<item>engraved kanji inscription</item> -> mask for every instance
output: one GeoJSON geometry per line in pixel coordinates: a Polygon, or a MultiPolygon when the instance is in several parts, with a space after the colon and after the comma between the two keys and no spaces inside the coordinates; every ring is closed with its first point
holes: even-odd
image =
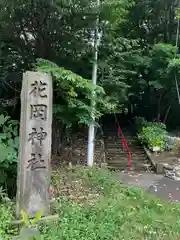
{"type": "Polygon", "coordinates": [[[37,132],[36,128],[32,128],[32,132],[29,134],[29,138],[28,141],[32,141],[31,142],[33,146],[35,144],[35,140],[39,141],[40,146],[42,146],[42,142],[47,136],[47,134],[41,126],[40,128],[40,132],[37,132]]]}
{"type": "Polygon", "coordinates": [[[46,120],[47,118],[47,106],[43,104],[39,104],[35,105],[31,105],[31,109],[30,118],[33,119],[37,119],[46,120]]]}
{"type": "Polygon", "coordinates": [[[30,218],[34,218],[39,211],[43,208],[43,216],[47,216],[51,213],[50,208],[49,187],[51,178],[51,149],[52,141],[53,97],[52,77],[51,74],[27,71],[28,72],[23,73],[23,77],[21,93],[21,111],[20,134],[17,175],[17,188],[16,215],[17,219],[21,219],[21,211],[22,209],[27,213],[30,218]]]}
{"type": "Polygon", "coordinates": [[[34,94],[34,97],[38,97],[47,98],[46,89],[47,91],[47,83],[41,82],[43,81],[37,82],[39,81],[35,81],[31,84],[32,90],[31,89],[30,94],[34,94]]]}
{"type": "Polygon", "coordinates": [[[44,169],[46,168],[44,159],[43,159],[41,154],[33,153],[31,153],[31,159],[28,160],[28,164],[29,163],[27,167],[27,169],[30,169],[32,171],[38,169],[44,169]]]}

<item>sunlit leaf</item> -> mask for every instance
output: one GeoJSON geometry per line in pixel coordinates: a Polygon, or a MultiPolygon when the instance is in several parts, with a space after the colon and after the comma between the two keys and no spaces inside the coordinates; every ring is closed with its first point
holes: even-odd
{"type": "Polygon", "coordinates": [[[23,210],[21,210],[21,215],[23,224],[27,227],[28,227],[30,223],[28,218],[28,214],[23,210]]]}
{"type": "Polygon", "coordinates": [[[33,220],[31,220],[32,225],[34,225],[38,223],[43,215],[43,211],[44,213],[43,209],[42,209],[38,211],[35,216],[33,220]]]}

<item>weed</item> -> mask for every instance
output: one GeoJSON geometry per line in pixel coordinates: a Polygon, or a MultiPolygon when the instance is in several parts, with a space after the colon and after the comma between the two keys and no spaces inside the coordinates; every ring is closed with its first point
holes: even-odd
{"type": "Polygon", "coordinates": [[[99,192],[99,197],[97,197],[93,204],[87,204],[83,205],[73,199],[70,201],[68,197],[58,202],[58,208],[55,210],[59,211],[60,218],[57,225],[47,226],[42,226],[42,232],[45,240],[54,240],[58,239],[67,240],[104,240],[109,239],[114,240],[123,239],[125,240],[130,239],[135,240],[139,239],[153,240],[151,239],[162,240],[176,239],[180,234],[180,207],[163,202],[149,195],[138,189],[125,187],[118,183],[109,171],[94,168],[90,169],[86,168],[77,168],[67,173],[71,175],[71,180],[77,180],[81,179],[83,183],[81,191],[83,192],[87,186],[93,191],[99,192]]]}
{"type": "Polygon", "coordinates": [[[40,211],[36,213],[35,217],[33,219],[29,219],[29,218],[28,214],[24,211],[21,211],[22,220],[23,224],[22,229],[21,227],[20,232],[19,236],[14,237],[13,240],[42,240],[43,238],[43,237],[38,229],[38,227],[37,225],[39,222],[43,213],[43,212],[41,209],[40,211]]]}
{"type": "MultiPolygon", "coordinates": [[[[34,222],[34,220],[29,222],[27,215],[23,215],[24,229],[20,231],[24,234],[22,239],[40,239],[51,240],[108,240],[138,240],[172,240],[177,239],[180,235],[180,205],[171,205],[156,198],[138,189],[124,186],[118,183],[113,176],[108,170],[93,168],[90,169],[85,167],[72,169],[60,174],[56,174],[52,184],[58,184],[57,199],[55,202],[55,210],[60,216],[56,223],[45,223],[39,224],[39,231],[37,230],[38,220],[34,222]],[[93,196],[94,200],[89,204],[90,200],[89,195],[93,196]],[[60,193],[63,188],[67,188],[62,194],[60,193]],[[66,177],[63,183],[63,176],[67,176],[66,177]],[[85,193],[88,196],[85,198],[85,193]],[[78,200],[81,196],[81,201],[78,200]],[[58,181],[58,175],[60,179],[58,181]]],[[[10,216],[4,215],[5,225],[0,226],[4,233],[6,233],[7,225],[10,216]]]]}
{"type": "Polygon", "coordinates": [[[0,204],[0,237],[1,237],[6,240],[6,239],[10,239],[8,237],[9,229],[9,225],[12,219],[13,219],[12,212],[12,207],[10,203],[6,204],[0,204]]]}

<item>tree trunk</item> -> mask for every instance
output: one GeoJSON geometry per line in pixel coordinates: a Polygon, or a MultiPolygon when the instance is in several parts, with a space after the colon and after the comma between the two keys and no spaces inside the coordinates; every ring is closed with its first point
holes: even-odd
{"type": "Polygon", "coordinates": [[[53,121],[52,130],[52,154],[57,155],[61,154],[63,149],[64,143],[65,145],[64,139],[65,141],[65,126],[58,121],[59,120],[54,119],[53,121]]]}
{"type": "Polygon", "coordinates": [[[169,105],[166,111],[164,118],[163,123],[166,124],[169,113],[171,109],[171,106],[169,105]]]}
{"type": "Polygon", "coordinates": [[[159,122],[161,119],[161,104],[162,94],[160,94],[160,96],[158,100],[157,113],[157,121],[159,122]]]}

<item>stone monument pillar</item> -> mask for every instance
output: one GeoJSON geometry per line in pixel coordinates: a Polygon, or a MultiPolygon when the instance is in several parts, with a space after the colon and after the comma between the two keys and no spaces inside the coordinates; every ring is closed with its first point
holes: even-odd
{"type": "Polygon", "coordinates": [[[50,163],[51,165],[51,140],[52,108],[52,77],[46,74],[38,72],[27,72],[23,74],[23,79],[21,95],[21,112],[20,135],[20,142],[18,166],[17,195],[17,199],[16,214],[19,219],[21,209],[25,211],[31,216],[34,216],[39,210],[43,209],[45,215],[49,214],[50,206],[48,193],[49,189],[51,170],[50,163]]]}

